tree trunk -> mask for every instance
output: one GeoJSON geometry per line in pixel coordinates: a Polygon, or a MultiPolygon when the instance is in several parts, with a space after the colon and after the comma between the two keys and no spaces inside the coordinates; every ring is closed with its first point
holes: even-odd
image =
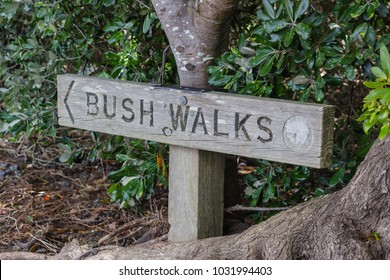
{"type": "MultiPolygon", "coordinates": [[[[145,244],[124,248],[109,249],[87,258],[94,259],[390,259],[390,136],[381,141],[377,141],[359,167],[357,172],[347,187],[335,193],[303,203],[293,208],[281,213],[258,225],[253,226],[245,232],[235,235],[211,238],[183,243],[170,243],[162,242],[150,245],[145,244]]],[[[38,258],[30,253],[23,257],[19,253],[18,258],[38,258]]],[[[64,252],[55,258],[66,257],[70,255],[64,252]]],[[[0,259],[11,258],[0,253],[0,259]]]]}
{"type": "MultiPolygon", "coordinates": [[[[119,249],[105,256],[109,258],[135,258],[200,259],[390,259],[390,136],[382,141],[377,141],[364,160],[348,186],[338,192],[304,203],[277,215],[262,223],[252,227],[241,234],[201,240],[184,244],[162,244],[158,246],[142,246],[119,249]]],[[[93,258],[101,258],[101,255],[93,258]]]]}
{"type": "Polygon", "coordinates": [[[173,0],[169,1],[157,0],[152,0],[153,4],[170,43],[171,49],[175,57],[180,79],[180,84],[185,86],[209,88],[207,68],[213,58],[227,50],[230,24],[230,20],[235,8],[238,4],[238,0],[206,0],[202,1],[194,0],[173,0]]]}
{"type": "MultiPolygon", "coordinates": [[[[232,193],[236,189],[237,167],[233,165],[230,158],[225,173],[224,155],[220,154],[192,149],[187,149],[180,147],[170,146],[170,162],[176,162],[174,170],[170,169],[169,182],[170,189],[169,206],[169,221],[171,225],[169,240],[174,241],[185,241],[222,235],[223,227],[223,193],[225,184],[225,193],[232,193]],[[228,174],[225,181],[224,174],[228,174]],[[236,177],[231,175],[236,173],[236,177]]],[[[171,49],[175,57],[180,79],[180,85],[190,87],[209,88],[207,68],[215,57],[227,50],[230,24],[230,19],[238,2],[237,0],[207,0],[201,1],[189,0],[174,0],[170,1],[152,0],[153,4],[170,43],[171,49]]]]}

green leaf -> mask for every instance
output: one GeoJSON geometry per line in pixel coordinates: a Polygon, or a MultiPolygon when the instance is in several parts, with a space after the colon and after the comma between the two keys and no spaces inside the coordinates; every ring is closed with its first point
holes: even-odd
{"type": "Polygon", "coordinates": [[[387,76],[380,68],[375,66],[376,67],[372,67],[371,70],[372,72],[377,78],[387,80],[387,76]]]}
{"type": "Polygon", "coordinates": [[[284,64],[286,58],[286,54],[283,53],[279,58],[277,62],[276,67],[278,70],[281,69],[281,68],[284,64]]]}
{"type": "Polygon", "coordinates": [[[379,98],[380,99],[384,99],[385,96],[389,94],[390,90],[390,88],[378,88],[373,90],[363,99],[366,101],[373,101],[379,98]]]}
{"type": "Polygon", "coordinates": [[[388,88],[384,88],[384,92],[385,92],[384,96],[380,99],[382,103],[382,104],[386,104],[390,103],[390,87],[388,88]]]}
{"type": "Polygon", "coordinates": [[[299,23],[296,28],[296,32],[303,40],[307,40],[309,38],[311,31],[311,29],[309,25],[304,23],[299,23]]]}
{"type": "Polygon", "coordinates": [[[381,111],[378,115],[378,122],[382,124],[387,123],[388,123],[389,119],[389,111],[387,110],[383,110],[385,111],[381,111]]]}
{"type": "Polygon", "coordinates": [[[314,95],[316,99],[317,102],[319,102],[323,100],[324,98],[324,93],[322,89],[322,88],[315,86],[314,87],[314,95]]]}
{"type": "Polygon", "coordinates": [[[115,42],[120,42],[122,39],[123,35],[121,31],[122,30],[118,30],[116,31],[108,38],[107,42],[110,44],[117,43],[115,42]]]}
{"type": "Polygon", "coordinates": [[[144,34],[148,33],[151,27],[151,25],[154,19],[152,18],[150,13],[148,13],[145,18],[143,25],[143,32],[144,34]]]}
{"type": "Polygon", "coordinates": [[[317,68],[321,67],[326,59],[325,55],[320,51],[318,51],[317,55],[316,53],[315,61],[315,65],[317,68]]]}
{"type": "Polygon", "coordinates": [[[291,1],[289,0],[284,0],[284,6],[288,16],[290,19],[292,23],[294,18],[293,15],[293,5],[291,1]]]}
{"type": "Polygon", "coordinates": [[[373,89],[382,87],[386,85],[386,83],[384,82],[375,82],[367,81],[363,83],[366,87],[371,88],[373,89]]]}
{"type": "Polygon", "coordinates": [[[266,62],[261,68],[259,72],[259,74],[262,78],[263,77],[268,74],[271,70],[275,59],[276,57],[275,55],[273,56],[268,60],[266,62]]]}
{"type": "Polygon", "coordinates": [[[221,57],[222,61],[227,64],[234,64],[236,60],[239,56],[236,54],[232,52],[228,52],[224,53],[221,57]]]}
{"type": "Polygon", "coordinates": [[[234,75],[224,75],[222,76],[212,76],[209,78],[209,82],[210,84],[218,87],[222,87],[224,86],[232,80],[233,76],[234,75]]]}
{"type": "Polygon", "coordinates": [[[312,26],[318,27],[319,26],[323,23],[326,17],[325,14],[317,12],[313,12],[315,13],[310,13],[305,17],[303,18],[302,22],[308,23],[312,26]]]}
{"type": "Polygon", "coordinates": [[[302,15],[306,12],[309,6],[309,0],[301,0],[299,4],[298,5],[295,10],[294,21],[295,21],[302,15]]]}
{"type": "Polygon", "coordinates": [[[337,36],[341,33],[341,29],[339,28],[335,28],[333,29],[324,36],[321,40],[321,42],[326,43],[333,41],[334,41],[337,36]]]}
{"type": "Polygon", "coordinates": [[[335,57],[336,58],[331,58],[326,61],[324,67],[326,70],[330,70],[334,68],[340,64],[341,60],[341,58],[335,57]]]}
{"type": "Polygon", "coordinates": [[[256,189],[253,191],[252,196],[251,204],[252,206],[256,206],[258,202],[260,195],[263,190],[264,186],[264,184],[259,184],[261,185],[258,185],[256,189]]]}
{"type": "Polygon", "coordinates": [[[379,2],[376,3],[378,4],[374,3],[370,3],[367,8],[367,13],[368,19],[370,19],[374,16],[375,12],[375,9],[379,6],[379,2]]]}
{"type": "Polygon", "coordinates": [[[367,119],[363,122],[363,129],[366,134],[368,134],[369,130],[373,127],[374,123],[367,119]]]}
{"type": "Polygon", "coordinates": [[[5,122],[1,122],[0,120],[0,133],[3,132],[7,131],[9,127],[9,124],[5,122]]]}
{"type": "Polygon", "coordinates": [[[292,27],[287,33],[285,37],[285,41],[284,39],[283,43],[285,47],[289,47],[291,44],[293,40],[295,33],[295,27],[292,27]]]}
{"type": "Polygon", "coordinates": [[[116,154],[115,158],[117,158],[115,159],[121,162],[128,161],[126,160],[131,160],[131,159],[128,155],[124,154],[116,154]]]}
{"type": "Polygon", "coordinates": [[[139,200],[142,196],[145,190],[145,184],[144,179],[141,179],[139,182],[139,186],[136,193],[136,199],[139,200]]]}
{"type": "Polygon", "coordinates": [[[274,53],[274,50],[270,48],[266,47],[261,48],[257,49],[256,54],[256,55],[249,60],[249,66],[253,68],[254,67],[260,64],[267,59],[267,57],[273,53],[274,53]]]}
{"type": "Polygon", "coordinates": [[[68,162],[68,161],[72,155],[72,153],[70,152],[65,153],[61,154],[60,158],[59,156],[59,161],[62,163],[68,162]]]}
{"type": "Polygon", "coordinates": [[[323,189],[319,188],[316,188],[314,193],[316,197],[319,197],[325,195],[326,193],[323,189]]]}
{"type": "Polygon", "coordinates": [[[367,23],[363,23],[359,25],[355,28],[355,29],[351,36],[354,41],[356,41],[360,36],[360,38],[364,38],[366,33],[367,33],[368,28],[368,24],[367,23]]]}
{"type": "Polygon", "coordinates": [[[329,181],[329,186],[333,187],[334,186],[341,182],[344,176],[345,172],[345,167],[342,167],[335,173],[334,174],[329,181]]]}
{"type": "Polygon", "coordinates": [[[268,21],[272,19],[265,13],[265,12],[261,10],[257,10],[256,15],[257,19],[261,20],[262,21],[268,21]]]}
{"type": "Polygon", "coordinates": [[[376,41],[376,32],[373,26],[369,25],[365,36],[365,40],[368,46],[372,49],[374,49],[376,41]]]}
{"type": "Polygon", "coordinates": [[[237,49],[240,49],[247,46],[248,39],[248,35],[246,34],[240,34],[237,44],[237,49]]]}
{"type": "Polygon", "coordinates": [[[299,174],[295,174],[293,178],[298,181],[301,181],[302,182],[308,179],[309,175],[310,174],[301,173],[297,173],[299,174]]]}
{"type": "Polygon", "coordinates": [[[239,52],[245,55],[255,55],[256,53],[257,52],[253,49],[248,47],[241,47],[239,50],[239,52]]]}
{"type": "Polygon", "coordinates": [[[354,81],[355,77],[355,70],[353,66],[351,65],[347,66],[346,65],[344,72],[346,77],[348,81],[354,81]]]}
{"type": "Polygon", "coordinates": [[[271,183],[269,183],[265,191],[264,190],[263,202],[267,202],[271,199],[275,197],[275,193],[276,191],[275,186],[271,183]]]}
{"type": "Polygon", "coordinates": [[[274,9],[272,5],[269,1],[270,0],[263,0],[262,2],[264,7],[267,14],[270,18],[275,19],[275,13],[274,9]]]}
{"type": "Polygon", "coordinates": [[[119,180],[126,176],[136,176],[138,175],[138,171],[137,171],[135,166],[128,166],[116,171],[110,172],[108,176],[110,178],[108,179],[115,180],[113,181],[119,180]]]}
{"type": "Polygon", "coordinates": [[[111,5],[115,4],[115,0],[104,0],[103,3],[104,6],[108,7],[109,6],[113,6],[111,5]]]}
{"type": "Polygon", "coordinates": [[[353,53],[348,54],[344,56],[341,60],[341,64],[346,65],[352,66],[353,65],[349,65],[356,59],[356,53],[353,52],[353,53]]]}
{"type": "Polygon", "coordinates": [[[381,141],[382,140],[386,137],[386,135],[390,134],[389,133],[389,123],[387,123],[383,125],[380,131],[379,137],[381,141]]]}
{"type": "Polygon", "coordinates": [[[264,29],[268,34],[272,33],[276,31],[279,31],[287,26],[288,24],[286,21],[282,20],[273,20],[266,22],[264,25],[264,29]]]}
{"type": "Polygon", "coordinates": [[[342,55],[338,50],[333,47],[329,46],[321,46],[320,49],[323,54],[330,57],[338,57],[342,55]]]}
{"type": "Polygon", "coordinates": [[[117,30],[121,28],[120,26],[113,24],[109,23],[111,24],[107,24],[103,29],[104,32],[112,32],[117,30]]]}
{"type": "Polygon", "coordinates": [[[366,9],[366,5],[356,4],[352,12],[351,13],[352,18],[356,18],[360,16],[365,10],[366,9]]]}
{"type": "Polygon", "coordinates": [[[388,50],[384,44],[381,44],[380,51],[380,59],[381,65],[383,69],[383,72],[388,76],[386,77],[390,77],[390,58],[388,50]]]}
{"type": "Polygon", "coordinates": [[[27,217],[27,221],[30,223],[34,223],[34,220],[32,216],[28,215],[27,217]]]}
{"type": "Polygon", "coordinates": [[[3,3],[2,4],[1,8],[4,8],[4,12],[3,12],[5,16],[9,19],[13,18],[17,12],[18,9],[21,3],[20,2],[12,1],[3,3]]]}
{"type": "Polygon", "coordinates": [[[295,76],[292,80],[293,83],[297,85],[303,85],[308,84],[311,80],[311,79],[304,75],[299,75],[295,76]]]}
{"type": "Polygon", "coordinates": [[[122,28],[124,26],[124,22],[120,19],[117,18],[113,20],[113,22],[108,23],[103,29],[104,32],[112,32],[122,28]]]}
{"type": "Polygon", "coordinates": [[[253,94],[259,90],[260,86],[258,82],[251,82],[247,84],[240,92],[241,93],[249,94],[253,94]]]}

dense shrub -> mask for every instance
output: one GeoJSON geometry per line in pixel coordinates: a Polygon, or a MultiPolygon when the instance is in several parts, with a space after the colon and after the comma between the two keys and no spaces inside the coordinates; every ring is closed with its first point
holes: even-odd
{"type": "Polygon", "coordinates": [[[158,81],[162,55],[161,48],[166,45],[165,37],[148,2],[136,1],[81,0],[75,1],[15,1],[5,0],[0,3],[0,102],[4,104],[0,117],[0,131],[16,135],[22,132],[28,136],[32,133],[36,136],[55,135],[55,115],[56,75],[64,73],[74,73],[140,81],[158,81]]]}
{"type": "MultiPolygon", "coordinates": [[[[167,45],[165,37],[149,1],[128,0],[124,1],[99,0],[55,1],[21,1],[3,0],[0,6],[0,133],[8,135],[9,139],[17,139],[23,136],[40,141],[48,137],[53,139],[63,154],[58,160],[70,164],[84,159],[95,160],[102,156],[114,156],[118,153],[140,154],[146,146],[157,148],[156,144],[129,145],[129,140],[122,137],[103,137],[96,133],[91,133],[91,141],[93,145],[84,145],[59,132],[56,125],[56,78],[58,74],[69,73],[138,81],[158,83],[162,80],[175,82],[176,76],[172,70],[173,59],[171,55],[165,58],[165,71],[161,72],[164,49],[167,45]]],[[[137,188],[132,189],[136,195],[153,190],[154,182],[149,180],[137,188]]],[[[138,165],[124,161],[124,169],[138,169],[138,165]]],[[[123,199],[123,192],[117,191],[114,198],[123,199]]],[[[125,182],[113,174],[114,182],[125,182]]],[[[148,158],[149,162],[155,160],[156,155],[148,158]]],[[[150,173],[157,172],[158,168],[147,171],[150,173]]]]}
{"type": "MultiPolygon", "coordinates": [[[[386,45],[390,44],[388,1],[355,1],[337,0],[324,3],[306,0],[295,1],[287,0],[263,0],[256,11],[256,17],[242,31],[236,44],[232,46],[230,51],[222,55],[217,61],[217,65],[210,68],[210,84],[232,92],[292,100],[325,103],[336,105],[336,125],[333,163],[328,172],[311,170],[304,167],[293,167],[259,160],[255,173],[245,177],[247,185],[246,193],[251,199],[252,204],[256,205],[260,198],[264,202],[280,197],[280,192],[289,193],[291,197],[300,192],[302,199],[315,195],[322,195],[346,184],[354,173],[357,166],[364,156],[372,142],[371,138],[364,135],[360,123],[355,122],[360,113],[361,100],[367,92],[361,85],[362,81],[373,78],[371,67],[378,64],[380,44],[386,45]]],[[[387,121],[386,110],[381,117],[387,121]]]]}
{"type": "MultiPolygon", "coordinates": [[[[327,170],[315,171],[305,167],[251,160],[256,170],[243,179],[246,186],[245,194],[253,205],[263,202],[288,204],[332,191],[348,182],[379,130],[373,125],[379,122],[382,136],[389,129],[386,125],[387,109],[381,106],[382,115],[377,109],[378,99],[365,105],[364,130],[372,132],[373,137],[364,134],[361,123],[356,121],[360,114],[361,101],[369,90],[360,86],[364,80],[384,79],[375,83],[385,83],[384,78],[373,66],[381,66],[388,78],[388,69],[379,63],[379,48],[390,44],[389,25],[389,4],[382,0],[359,1],[336,0],[325,2],[302,0],[264,0],[260,1],[243,1],[240,7],[241,13],[235,17],[230,50],[217,59],[215,66],[209,68],[210,84],[231,92],[284,99],[335,104],[337,109],[333,165],[327,170]]],[[[24,1],[3,0],[0,4],[0,134],[7,134],[10,140],[23,136],[39,140],[49,138],[64,152],[60,160],[70,164],[83,159],[94,160],[103,156],[115,156],[122,164],[122,168],[110,175],[113,183],[109,191],[114,199],[129,204],[134,197],[138,199],[153,192],[157,181],[166,184],[165,146],[139,141],[130,142],[122,137],[105,137],[91,132],[92,146],[86,147],[56,129],[56,75],[64,73],[74,73],[119,79],[158,83],[162,82],[177,83],[173,58],[166,50],[168,43],[150,2],[146,0],[128,0],[24,1]]]]}

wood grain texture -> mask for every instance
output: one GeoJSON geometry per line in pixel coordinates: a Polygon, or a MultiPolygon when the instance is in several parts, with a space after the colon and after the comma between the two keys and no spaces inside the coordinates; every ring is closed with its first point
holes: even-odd
{"type": "Polygon", "coordinates": [[[168,239],[173,242],[187,241],[222,235],[223,227],[223,195],[224,173],[224,155],[222,154],[170,145],[170,168],[169,181],[170,191],[168,207],[170,230],[168,235],[168,239]]]}
{"type": "Polygon", "coordinates": [[[58,80],[58,107],[59,123],[66,126],[170,144],[190,148],[275,161],[320,168],[327,167],[331,163],[333,133],[333,119],[334,111],[332,106],[286,101],[234,94],[165,88],[145,84],[73,75],[59,75],[58,80]]]}

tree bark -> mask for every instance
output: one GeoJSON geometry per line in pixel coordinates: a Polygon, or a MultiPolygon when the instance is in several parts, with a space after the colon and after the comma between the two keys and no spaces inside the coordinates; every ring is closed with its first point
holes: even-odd
{"type": "MultiPolygon", "coordinates": [[[[151,246],[145,245],[118,249],[106,254],[103,258],[125,259],[140,258],[165,259],[390,259],[390,136],[382,140],[376,142],[358,169],[353,179],[344,189],[329,195],[303,203],[291,209],[279,214],[260,224],[252,227],[243,233],[236,235],[205,239],[182,244],[166,243],[151,246]]],[[[97,255],[91,258],[102,258],[102,256],[97,255]]]]}
{"type": "MultiPolygon", "coordinates": [[[[86,258],[91,259],[390,259],[390,136],[381,141],[377,141],[368,154],[348,186],[341,190],[323,197],[306,202],[281,213],[258,225],[253,226],[241,234],[212,238],[182,243],[174,243],[162,242],[149,245],[145,244],[124,248],[119,247],[102,251],[95,255],[86,258]]],[[[23,256],[19,252],[18,258],[38,258],[35,254],[23,256]]],[[[10,255],[0,254],[0,259],[10,258],[10,255]]],[[[65,251],[62,256],[70,256],[65,251]]],[[[61,253],[53,258],[61,258],[61,253]]]]}
{"type": "MultiPolygon", "coordinates": [[[[229,169],[225,171],[224,155],[215,153],[170,146],[170,161],[181,160],[183,164],[175,165],[175,169],[169,177],[170,194],[169,203],[169,221],[171,225],[169,240],[174,241],[185,241],[214,236],[222,235],[223,211],[223,192],[233,194],[237,187],[237,167],[230,158],[225,166],[229,169]],[[197,178],[190,176],[198,173],[197,178]],[[179,197],[179,192],[186,194],[179,197]],[[210,172],[215,174],[207,176],[210,172]],[[236,174],[235,178],[232,174],[236,174]]],[[[239,0],[152,0],[154,7],[167,36],[176,61],[180,80],[180,85],[184,86],[202,88],[209,88],[207,68],[215,57],[227,50],[230,24],[230,19],[239,0]]]]}
{"type": "Polygon", "coordinates": [[[158,0],[152,0],[153,4],[167,36],[176,61],[181,85],[195,87],[209,87],[207,69],[213,58],[227,50],[230,24],[230,20],[235,8],[238,4],[238,0],[175,0],[168,1],[158,0]]]}

